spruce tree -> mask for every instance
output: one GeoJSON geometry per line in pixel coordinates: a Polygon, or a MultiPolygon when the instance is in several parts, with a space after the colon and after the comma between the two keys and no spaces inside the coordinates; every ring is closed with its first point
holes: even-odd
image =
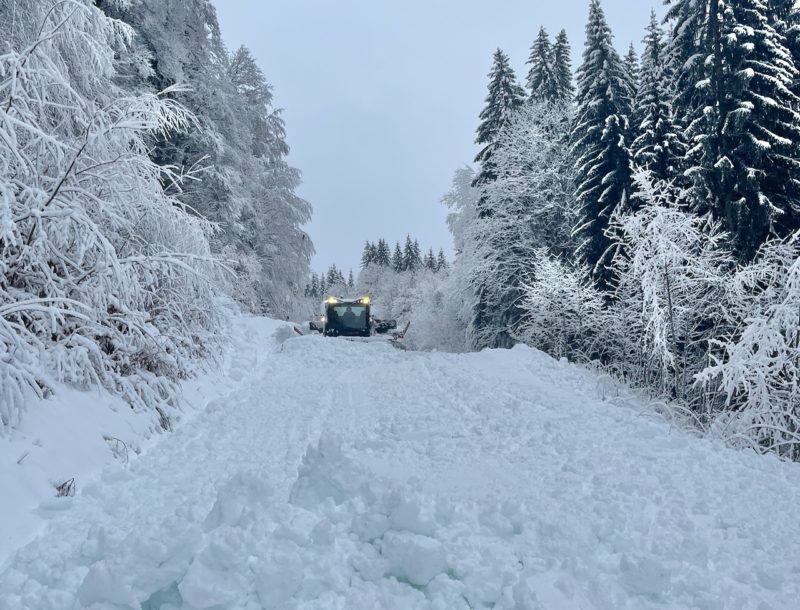
{"type": "Polygon", "coordinates": [[[423,259],[421,249],[418,240],[415,239],[413,242],[412,247],[416,268],[421,268],[423,265],[423,259]]]}
{"type": "Polygon", "coordinates": [[[375,261],[375,247],[368,241],[366,241],[362,254],[361,261],[361,265],[362,269],[366,268],[369,265],[375,261]]]}
{"type": "Polygon", "coordinates": [[[527,63],[531,66],[527,76],[527,85],[531,99],[538,101],[554,101],[559,95],[556,77],[554,73],[555,61],[553,48],[547,32],[544,27],[541,27],[537,37],[531,48],[530,54],[527,63]]]}
{"type": "Polygon", "coordinates": [[[578,71],[578,84],[576,118],[572,132],[572,149],[576,157],[576,198],[581,210],[581,218],[576,229],[579,240],[578,254],[590,269],[598,288],[605,289],[610,286],[611,272],[608,267],[611,242],[606,232],[611,215],[629,196],[631,185],[631,169],[626,137],[629,132],[626,111],[630,107],[629,84],[623,64],[612,44],[612,34],[598,0],[591,0],[589,19],[586,28],[586,40],[582,64],[578,71]]]}
{"type": "Polygon", "coordinates": [[[436,272],[437,268],[436,259],[432,247],[431,247],[426,255],[424,259],[424,267],[431,271],[436,272]]]}
{"type": "MultiPolygon", "coordinates": [[[[795,68],[800,69],[800,5],[794,0],[768,0],[769,9],[768,16],[770,23],[776,31],[786,39],[786,45],[791,54],[795,68]]],[[[791,88],[795,95],[800,95],[800,77],[795,77],[791,88]]]]}
{"type": "Polygon", "coordinates": [[[404,263],[403,253],[400,246],[399,242],[396,242],[394,252],[392,258],[392,268],[396,273],[400,273],[406,270],[404,263]]]}
{"type": "Polygon", "coordinates": [[[655,180],[668,180],[676,177],[678,162],[682,152],[672,111],[670,83],[666,68],[666,44],[664,38],[664,33],[659,24],[655,11],[652,11],[644,42],[645,48],[642,58],[640,76],[640,86],[634,109],[632,123],[632,132],[635,138],[631,146],[631,155],[634,163],[650,171],[655,180]]]}
{"type": "Polygon", "coordinates": [[[350,290],[354,290],[355,288],[355,282],[353,273],[352,269],[350,269],[347,281],[347,286],[350,290]]]}
{"type": "Polygon", "coordinates": [[[329,267],[327,274],[327,285],[330,287],[334,286],[339,283],[339,274],[335,264],[334,264],[329,267]]]}
{"type": "Polygon", "coordinates": [[[519,85],[515,74],[510,65],[509,58],[498,48],[494,55],[492,71],[488,75],[490,80],[486,100],[486,106],[480,114],[480,124],[477,131],[476,144],[483,146],[474,161],[480,164],[480,170],[475,179],[473,185],[478,186],[494,180],[496,175],[492,162],[492,157],[500,132],[511,120],[514,110],[521,105],[525,96],[524,89],[519,85]]]}
{"type": "Polygon", "coordinates": [[[798,74],[785,39],[771,24],[766,0],[739,0],[730,3],[716,2],[708,13],[696,5],[694,16],[688,9],[682,17],[701,26],[700,34],[693,37],[694,46],[692,60],[683,66],[677,81],[695,90],[679,98],[686,120],[686,138],[690,143],[687,174],[692,181],[695,206],[699,213],[709,212],[724,223],[737,258],[742,261],[752,260],[758,249],[772,233],[784,238],[800,227],[800,157],[797,144],[800,140],[800,99],[790,90],[798,74]]]}
{"type": "Polygon", "coordinates": [[[557,36],[553,47],[554,65],[553,73],[557,99],[564,102],[569,102],[573,99],[574,91],[571,58],[571,50],[566,31],[562,29],[557,36]]]}
{"type": "Polygon", "coordinates": [[[403,271],[415,271],[422,267],[422,263],[421,254],[418,242],[416,240],[412,241],[409,235],[407,236],[403,253],[403,271]]]}
{"type": "Polygon", "coordinates": [[[631,43],[627,53],[623,59],[623,65],[628,87],[628,94],[630,102],[629,113],[635,105],[639,90],[640,76],[640,65],[639,58],[632,43],[631,43]]]}
{"type": "MultiPolygon", "coordinates": [[[[499,48],[495,53],[493,68],[489,75],[490,81],[486,105],[480,115],[481,122],[478,128],[476,143],[484,146],[474,160],[480,164],[480,169],[473,182],[474,187],[483,187],[477,206],[477,214],[480,219],[487,219],[493,215],[493,211],[487,206],[485,187],[497,179],[497,171],[492,157],[497,151],[501,134],[511,123],[515,112],[524,102],[525,91],[518,83],[508,58],[499,48]]],[[[472,282],[477,301],[470,324],[474,336],[480,336],[480,330],[488,325],[492,324],[492,314],[490,304],[486,302],[485,296],[487,289],[474,277],[472,282]]],[[[479,237],[477,241],[485,243],[485,247],[490,247],[492,236],[487,234],[479,237]]]]}
{"type": "Polygon", "coordinates": [[[383,267],[387,267],[391,265],[391,252],[387,242],[383,239],[379,239],[376,249],[375,262],[379,265],[383,267]]]}

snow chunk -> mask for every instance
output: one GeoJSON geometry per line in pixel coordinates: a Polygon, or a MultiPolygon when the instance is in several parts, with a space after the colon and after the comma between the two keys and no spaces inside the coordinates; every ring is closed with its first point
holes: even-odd
{"type": "Polygon", "coordinates": [[[129,588],[112,574],[105,562],[99,562],[92,566],[83,581],[78,592],[78,599],[84,607],[99,603],[121,606],[137,606],[137,602],[129,588]]]}
{"type": "Polygon", "coordinates": [[[437,540],[426,536],[404,532],[389,532],[384,536],[381,549],[383,557],[388,561],[387,576],[394,576],[401,580],[405,580],[416,586],[425,586],[435,577],[446,570],[447,566],[446,555],[443,545],[437,540]]]}

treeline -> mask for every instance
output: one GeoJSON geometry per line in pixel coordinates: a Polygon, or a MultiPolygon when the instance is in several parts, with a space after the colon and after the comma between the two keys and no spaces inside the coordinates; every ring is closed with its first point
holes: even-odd
{"type": "Polygon", "coordinates": [[[334,264],[329,267],[327,272],[322,274],[312,273],[310,281],[306,285],[304,296],[316,299],[321,299],[327,296],[353,296],[356,285],[352,269],[346,277],[340,269],[334,264]]]}
{"type": "Polygon", "coordinates": [[[18,423],[28,397],[49,395],[60,381],[84,388],[98,385],[127,399],[133,409],[151,409],[161,427],[168,428],[177,400],[176,382],[192,374],[217,349],[225,310],[219,297],[227,293],[248,309],[283,314],[301,293],[313,247],[300,226],[309,219],[310,206],[295,195],[300,173],[285,162],[288,151],[281,114],[273,108],[271,88],[246,48],[230,54],[222,43],[214,8],[209,0],[59,0],[0,0],[0,432],[18,423]]]}
{"type": "Polygon", "coordinates": [[[542,28],[532,47],[525,86],[520,85],[505,53],[495,52],[486,102],[478,130],[478,173],[461,170],[447,199],[457,252],[449,292],[469,299],[469,307],[451,311],[463,321],[466,342],[471,348],[506,347],[522,340],[558,356],[599,363],[629,382],[671,402],[698,425],[741,445],[797,459],[800,454],[800,377],[800,255],[795,237],[800,226],[800,78],[800,14],[791,0],[671,0],[663,23],[653,14],[645,34],[642,60],[631,48],[624,57],[617,52],[599,0],[590,0],[583,61],[572,84],[568,41],[563,31],[553,43],[542,28]]]}
{"type": "Polygon", "coordinates": [[[434,254],[433,248],[430,248],[427,254],[423,255],[418,240],[413,240],[407,235],[404,247],[401,248],[400,243],[396,242],[394,250],[390,250],[388,243],[382,238],[375,242],[366,242],[361,259],[361,268],[365,269],[371,265],[392,269],[395,273],[413,272],[424,268],[435,273],[447,269],[448,265],[443,249],[439,250],[438,255],[434,254]]]}

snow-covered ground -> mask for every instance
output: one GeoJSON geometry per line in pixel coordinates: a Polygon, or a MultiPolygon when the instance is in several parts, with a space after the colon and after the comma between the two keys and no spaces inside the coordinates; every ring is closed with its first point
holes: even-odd
{"type": "Polygon", "coordinates": [[[600,399],[609,389],[594,374],[527,348],[462,355],[404,352],[383,344],[293,336],[275,322],[242,317],[235,331],[240,348],[226,368],[227,374],[197,381],[209,403],[137,458],[111,464],[72,498],[48,499],[34,514],[45,522],[35,539],[8,557],[0,570],[0,608],[83,608],[404,609],[606,609],[691,608],[760,610],[794,608],[800,598],[800,466],[731,450],[689,436],[649,416],[644,406],[620,406],[600,399]]]}

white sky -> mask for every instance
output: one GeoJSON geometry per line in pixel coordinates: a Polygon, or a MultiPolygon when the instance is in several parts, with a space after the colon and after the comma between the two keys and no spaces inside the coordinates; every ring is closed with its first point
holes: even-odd
{"type": "MultiPolygon", "coordinates": [[[[475,131],[484,101],[492,53],[498,46],[510,55],[520,80],[524,79],[529,48],[542,24],[554,36],[562,27],[567,29],[577,67],[582,49],[589,0],[326,0],[215,0],[225,41],[232,51],[243,43],[249,47],[275,89],[276,105],[285,109],[292,164],[304,171],[304,183],[299,193],[314,205],[314,218],[308,229],[318,251],[312,268],[323,271],[333,262],[345,269],[357,268],[364,241],[383,237],[393,242],[409,233],[425,247],[452,249],[440,197],[447,191],[454,170],[473,159],[475,131]]],[[[602,0],[620,54],[633,42],[640,48],[651,7],[663,14],[662,0],[602,0]]]]}

